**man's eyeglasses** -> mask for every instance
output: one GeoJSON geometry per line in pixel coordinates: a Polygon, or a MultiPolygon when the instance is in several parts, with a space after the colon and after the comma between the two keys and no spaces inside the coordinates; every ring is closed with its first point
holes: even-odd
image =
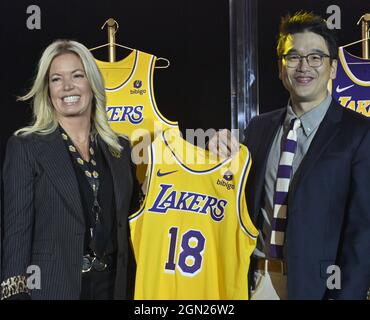
{"type": "Polygon", "coordinates": [[[298,66],[302,61],[302,59],[306,59],[307,63],[310,67],[316,68],[321,66],[323,63],[324,58],[330,58],[330,56],[326,54],[312,53],[305,56],[302,56],[298,54],[287,54],[282,56],[286,63],[287,67],[292,68],[294,68],[298,66]]]}

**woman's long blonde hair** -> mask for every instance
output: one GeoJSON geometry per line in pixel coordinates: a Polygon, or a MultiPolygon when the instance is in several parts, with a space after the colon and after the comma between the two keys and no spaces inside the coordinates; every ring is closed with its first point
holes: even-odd
{"type": "Polygon", "coordinates": [[[27,135],[33,133],[45,135],[54,132],[59,125],[56,119],[55,110],[52,104],[49,93],[49,72],[50,66],[54,58],[63,54],[70,53],[74,53],[81,59],[85,72],[93,93],[91,120],[91,129],[93,134],[98,134],[107,145],[115,151],[121,151],[122,148],[119,143],[118,136],[109,126],[106,110],[106,98],[105,94],[104,81],[100,72],[91,53],[85,46],[78,42],[69,40],[57,40],[48,46],[43,53],[39,62],[37,74],[31,89],[26,95],[18,98],[18,100],[23,101],[32,99],[33,120],[31,125],[20,129],[15,132],[15,135],[27,135]]]}

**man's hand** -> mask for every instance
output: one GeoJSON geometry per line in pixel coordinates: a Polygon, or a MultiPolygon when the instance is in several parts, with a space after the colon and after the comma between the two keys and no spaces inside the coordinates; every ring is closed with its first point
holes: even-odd
{"type": "Polygon", "coordinates": [[[239,149],[239,145],[238,141],[231,133],[228,129],[225,129],[218,131],[215,135],[210,138],[208,146],[209,151],[210,151],[219,157],[223,159],[234,156],[238,151],[239,149]]]}

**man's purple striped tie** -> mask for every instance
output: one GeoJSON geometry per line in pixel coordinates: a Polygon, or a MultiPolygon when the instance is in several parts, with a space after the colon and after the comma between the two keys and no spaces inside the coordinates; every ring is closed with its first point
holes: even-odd
{"type": "Polygon", "coordinates": [[[282,149],[277,174],[277,179],[275,188],[273,212],[272,229],[269,254],[272,258],[281,259],[283,258],[283,247],[284,243],[287,214],[287,204],[289,187],[293,169],[292,166],[294,157],[297,147],[297,130],[301,125],[301,121],[296,118],[291,120],[288,134],[282,149]]]}

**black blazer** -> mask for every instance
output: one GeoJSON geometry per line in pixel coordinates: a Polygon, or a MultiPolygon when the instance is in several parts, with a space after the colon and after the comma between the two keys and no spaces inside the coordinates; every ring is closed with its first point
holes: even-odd
{"type": "MultiPolygon", "coordinates": [[[[366,297],[366,292],[370,285],[370,210],[369,201],[370,179],[370,121],[358,114],[341,106],[333,101],[317,131],[309,149],[291,183],[288,202],[288,221],[286,233],[286,244],[288,272],[288,299],[316,299],[331,298],[362,299],[366,297]],[[331,273],[327,273],[328,266],[337,264],[341,270],[341,290],[328,290],[326,282],[331,273]]],[[[264,189],[264,182],[268,155],[275,135],[287,112],[285,108],[253,118],[246,131],[246,144],[251,152],[253,163],[249,177],[246,192],[248,207],[255,223],[260,226],[261,220],[260,211],[264,189]]]]}
{"type": "MultiPolygon", "coordinates": [[[[8,142],[3,174],[4,178],[4,215],[3,220],[4,232],[3,243],[2,280],[18,275],[24,275],[28,266],[35,265],[40,266],[41,276],[41,289],[31,290],[32,299],[79,299],[81,288],[81,272],[85,225],[77,179],[68,152],[57,129],[52,134],[44,135],[12,136],[8,142]]],[[[129,250],[128,216],[130,208],[138,204],[138,185],[132,163],[129,142],[120,137],[120,142],[123,147],[120,157],[113,156],[106,144],[99,138],[97,138],[112,173],[116,205],[118,250],[116,284],[114,299],[127,299],[133,288],[134,266],[129,250]]]]}

